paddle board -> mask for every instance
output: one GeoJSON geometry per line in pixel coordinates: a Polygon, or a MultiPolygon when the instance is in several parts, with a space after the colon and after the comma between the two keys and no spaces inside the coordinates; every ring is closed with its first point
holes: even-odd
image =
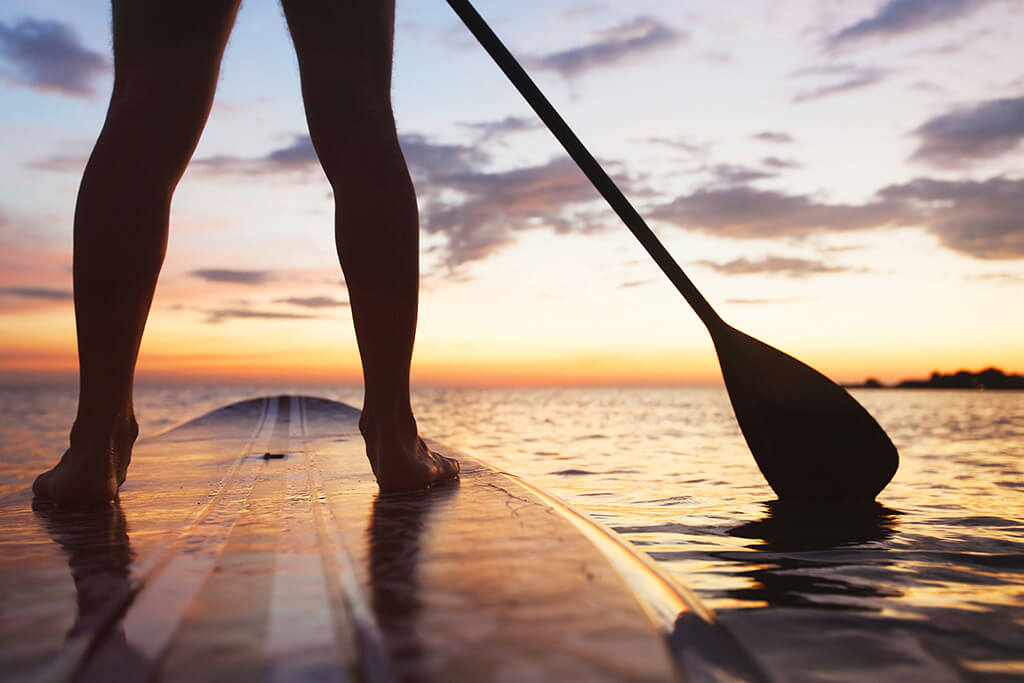
{"type": "Polygon", "coordinates": [[[271,396],[233,404],[137,444],[119,503],[85,513],[56,509],[23,490],[0,501],[0,679],[7,681],[293,681],[298,680],[433,681],[767,680],[751,656],[693,595],[612,532],[523,480],[431,441],[431,447],[461,460],[461,480],[423,492],[381,495],[368,467],[357,426],[358,410],[336,402],[304,396],[271,396]]]}

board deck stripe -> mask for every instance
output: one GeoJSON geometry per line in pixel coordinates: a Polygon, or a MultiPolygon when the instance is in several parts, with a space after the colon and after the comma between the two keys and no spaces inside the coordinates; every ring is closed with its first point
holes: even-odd
{"type": "MultiPolygon", "coordinates": [[[[269,445],[278,414],[278,400],[270,398],[264,400],[262,415],[251,437],[233,467],[174,542],[151,564],[143,563],[140,567],[142,587],[123,617],[122,624],[128,646],[142,657],[132,667],[118,670],[118,680],[128,683],[148,681],[155,675],[165,650],[192,600],[200,590],[250,494],[264,462],[249,458],[264,444],[269,445]]],[[[85,680],[108,680],[109,672],[104,670],[117,655],[109,649],[119,644],[108,639],[87,662],[81,677],[85,680]]]]}
{"type": "Polygon", "coordinates": [[[288,408],[287,438],[280,434],[287,455],[285,497],[280,512],[284,528],[279,540],[272,586],[266,646],[269,681],[284,683],[299,680],[350,681],[349,670],[354,666],[355,650],[342,650],[335,632],[338,620],[331,611],[340,607],[331,597],[324,568],[319,525],[308,523],[315,509],[312,491],[309,457],[302,446],[302,420],[299,397],[291,397],[288,408]]]}
{"type": "MultiPolygon", "coordinates": [[[[170,558],[171,553],[205,517],[211,507],[235,477],[247,453],[243,451],[234,464],[222,477],[206,504],[192,515],[181,534],[162,552],[156,552],[139,562],[133,569],[127,590],[121,591],[107,600],[94,622],[95,626],[77,633],[41,667],[27,676],[25,680],[52,681],[70,681],[80,674],[85,678],[89,677],[89,662],[102,661],[104,650],[109,648],[109,640],[104,643],[103,638],[134,604],[147,580],[157,573],[170,558]]],[[[250,445],[267,422],[270,401],[264,399],[261,415],[250,439],[250,445]]]]}
{"type": "Polygon", "coordinates": [[[303,448],[309,455],[312,497],[314,501],[313,516],[321,546],[325,575],[332,592],[337,620],[339,641],[347,648],[354,642],[360,653],[359,672],[366,683],[387,683],[395,681],[379,627],[366,599],[330,503],[319,465],[320,454],[314,450],[307,419],[307,400],[302,396],[300,408],[303,442],[303,448]]]}

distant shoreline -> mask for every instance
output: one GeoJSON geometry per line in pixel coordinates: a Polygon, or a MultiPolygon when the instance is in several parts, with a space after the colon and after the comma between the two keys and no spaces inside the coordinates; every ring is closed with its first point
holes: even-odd
{"type": "Polygon", "coordinates": [[[847,388],[884,389],[960,389],[983,390],[1024,390],[1024,374],[1008,374],[998,368],[990,367],[977,373],[964,370],[949,374],[944,374],[936,371],[927,379],[907,379],[893,385],[886,385],[874,378],[869,378],[860,384],[843,384],[847,388]]]}

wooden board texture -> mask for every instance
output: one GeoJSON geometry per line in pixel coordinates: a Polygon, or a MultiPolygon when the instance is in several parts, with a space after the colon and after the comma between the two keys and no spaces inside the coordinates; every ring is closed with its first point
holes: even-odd
{"type": "Polygon", "coordinates": [[[0,501],[0,681],[299,681],[496,681],[763,680],[763,674],[727,631],[692,596],[621,541],[539,490],[460,453],[461,481],[425,492],[381,495],[370,472],[357,428],[358,411],[342,404],[310,397],[278,396],[236,403],[138,444],[119,504],[87,512],[62,511],[21,491],[0,501]]]}

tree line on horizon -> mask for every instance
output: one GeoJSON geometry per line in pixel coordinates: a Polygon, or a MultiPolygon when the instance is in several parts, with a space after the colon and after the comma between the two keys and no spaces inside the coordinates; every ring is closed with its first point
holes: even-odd
{"type": "Polygon", "coordinates": [[[905,379],[894,385],[885,385],[875,378],[869,378],[863,384],[854,386],[861,388],[907,388],[918,389],[925,388],[948,389],[980,389],[989,390],[1024,389],[1024,375],[1018,374],[1009,374],[997,368],[991,367],[977,372],[962,370],[954,373],[946,374],[934,371],[928,379],[905,379]]]}

